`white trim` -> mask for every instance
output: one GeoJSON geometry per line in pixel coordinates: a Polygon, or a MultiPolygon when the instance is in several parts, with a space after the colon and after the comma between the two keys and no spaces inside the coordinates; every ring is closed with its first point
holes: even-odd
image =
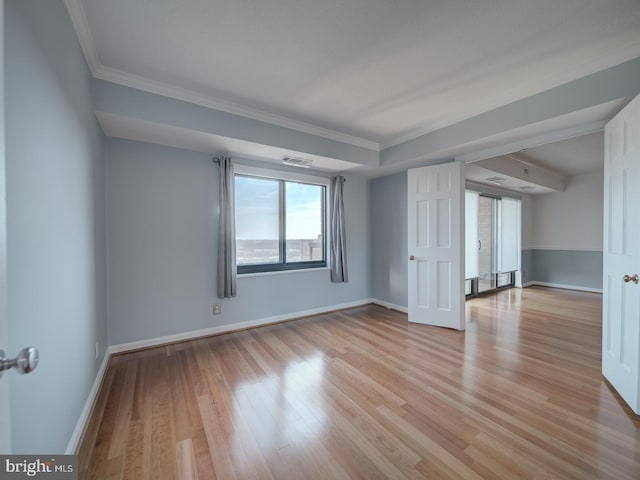
{"type": "Polygon", "coordinates": [[[99,58],[95,42],[91,33],[85,11],[80,0],[64,0],[67,9],[73,26],[88,64],[94,77],[103,80],[195,104],[279,126],[379,152],[381,147],[378,142],[328,129],[290,118],[243,105],[216,97],[199,93],[102,65],[99,58]]]}
{"type": "Polygon", "coordinates": [[[95,42],[91,33],[86,15],[81,0],[64,0],[65,5],[69,14],[71,21],[80,45],[92,74],[95,76],[95,73],[101,64],[99,58],[95,42]]]}
{"type": "Polygon", "coordinates": [[[104,357],[77,423],[69,442],[65,454],[76,454],[85,431],[106,373],[111,355],[147,348],[224,333],[229,333],[240,330],[272,324],[335,311],[353,308],[379,302],[372,299],[364,299],[360,300],[302,311],[232,324],[221,325],[216,327],[132,342],[110,346],[106,349],[104,357]]]}
{"type": "Polygon", "coordinates": [[[372,300],[371,298],[371,303],[390,309],[399,311],[403,313],[408,313],[408,308],[395,304],[381,300],[373,298],[372,300]]]}
{"type": "Polygon", "coordinates": [[[195,104],[298,131],[379,152],[381,147],[378,142],[328,129],[290,118],[243,105],[216,97],[199,93],[109,67],[101,64],[95,42],[90,30],[87,17],[81,0],[64,0],[74,29],[88,64],[94,77],[103,80],[195,104]]]}
{"type": "Polygon", "coordinates": [[[529,138],[526,138],[486,149],[461,155],[455,157],[455,161],[461,161],[465,163],[471,163],[499,156],[521,151],[526,148],[533,148],[555,142],[597,132],[603,130],[606,120],[603,120],[560,130],[556,130],[529,138]]]}
{"type": "Polygon", "coordinates": [[[524,249],[523,247],[522,251],[526,250],[533,251],[531,250],[552,251],[577,251],[584,252],[603,253],[603,249],[583,248],[578,248],[572,247],[568,248],[558,247],[531,247],[524,249]]]}
{"type": "Polygon", "coordinates": [[[221,325],[213,327],[143,340],[125,343],[111,346],[110,350],[112,354],[125,352],[173,343],[219,334],[227,333],[281,322],[309,316],[318,315],[338,310],[353,308],[373,303],[372,299],[365,299],[357,301],[350,302],[280,315],[230,324],[221,325]]]}
{"type": "Polygon", "coordinates": [[[106,373],[111,355],[110,347],[106,349],[102,362],[96,374],[95,379],[84,406],[68,444],[65,454],[71,455],[76,454],[81,440],[85,432],[88,422],[96,401],[101,386],[106,373]]]}
{"type": "Polygon", "coordinates": [[[217,97],[203,94],[137,75],[102,65],[98,65],[93,72],[95,78],[175,99],[255,120],[313,135],[379,152],[380,144],[370,140],[342,133],[283,116],[270,113],[259,109],[246,106],[217,97]]]}
{"type": "Polygon", "coordinates": [[[574,285],[561,284],[545,282],[535,281],[524,283],[522,287],[537,286],[541,286],[546,287],[563,289],[581,291],[593,293],[601,293],[604,291],[601,289],[597,289],[593,288],[574,285]]]}
{"type": "MultiPolygon", "coordinates": [[[[582,79],[597,72],[615,67],[629,60],[628,52],[636,50],[638,42],[623,46],[616,51],[610,52],[571,70],[563,72],[563,78],[557,78],[541,91],[534,91],[524,97],[520,95],[513,95],[500,106],[486,105],[470,117],[460,116],[451,120],[418,127],[403,134],[393,136],[386,141],[378,142],[333,130],[247,106],[218,97],[207,95],[109,67],[101,64],[96,47],[81,0],[64,0],[81,47],[94,77],[122,85],[180,100],[294,130],[379,152],[386,149],[415,139],[473,118],[523,99],[582,79]],[[602,61],[602,56],[608,60],[602,61]]],[[[553,132],[531,140],[534,144],[523,145],[521,141],[497,148],[504,151],[500,153],[486,153],[490,150],[484,150],[484,159],[548,143],[562,139],[587,134],[587,130],[596,131],[603,128],[606,121],[602,121],[561,131],[560,138],[556,138],[553,132]]],[[[475,152],[469,156],[476,156],[475,152]]],[[[458,159],[468,156],[464,155],[458,159]]]]}

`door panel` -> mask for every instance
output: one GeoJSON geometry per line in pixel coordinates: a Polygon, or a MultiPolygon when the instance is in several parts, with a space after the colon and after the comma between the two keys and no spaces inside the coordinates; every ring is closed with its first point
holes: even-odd
{"type": "Polygon", "coordinates": [[[605,128],[605,175],[604,210],[603,315],[602,370],[604,375],[634,411],[640,414],[640,364],[639,360],[640,342],[640,285],[632,280],[633,276],[640,274],[640,256],[637,251],[636,244],[640,234],[640,215],[637,207],[640,203],[637,185],[640,185],[640,151],[637,140],[640,136],[640,96],[623,109],[605,128]]]}
{"type": "Polygon", "coordinates": [[[464,181],[462,173],[462,164],[456,162],[447,164],[408,170],[408,250],[410,258],[408,267],[409,277],[409,321],[464,330],[464,181]]]}

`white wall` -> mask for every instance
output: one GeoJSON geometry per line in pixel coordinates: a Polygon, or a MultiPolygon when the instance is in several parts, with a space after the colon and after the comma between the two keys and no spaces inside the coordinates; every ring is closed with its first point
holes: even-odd
{"type": "Polygon", "coordinates": [[[533,238],[533,196],[523,193],[521,201],[521,212],[522,244],[521,246],[522,250],[526,250],[531,249],[533,238]]]}
{"type": "Polygon", "coordinates": [[[101,359],[95,359],[95,340],[101,342],[103,354],[106,343],[106,293],[103,137],[94,115],[91,94],[91,77],[63,2],[58,0],[6,1],[5,22],[5,85],[8,260],[8,298],[10,351],[13,356],[23,347],[31,344],[40,350],[40,364],[33,373],[21,377],[11,371],[11,411],[13,450],[17,453],[64,453],[92,385],[101,359]]]}
{"type": "Polygon", "coordinates": [[[238,298],[220,300],[216,296],[215,270],[217,249],[218,167],[212,163],[211,155],[126,140],[107,139],[107,158],[108,236],[110,343],[114,345],[288,314],[366,299],[370,296],[368,183],[366,179],[346,174],[345,205],[347,224],[349,284],[331,284],[329,270],[292,272],[238,278],[238,298]],[[222,302],[222,315],[212,316],[212,304],[222,302]]]}
{"type": "Polygon", "coordinates": [[[603,209],[603,171],[570,177],[564,192],[560,192],[533,196],[533,227],[530,248],[534,249],[555,250],[589,250],[602,251],[603,209]]]}
{"type": "Polygon", "coordinates": [[[550,284],[598,290],[602,288],[603,175],[603,171],[570,177],[565,191],[533,196],[532,226],[529,249],[523,252],[523,258],[527,258],[527,275],[525,281],[534,281],[550,284]]]}

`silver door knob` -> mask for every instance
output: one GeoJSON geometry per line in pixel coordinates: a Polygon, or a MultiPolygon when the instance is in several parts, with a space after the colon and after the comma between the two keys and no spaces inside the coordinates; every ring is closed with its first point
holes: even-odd
{"type": "Polygon", "coordinates": [[[37,367],[39,359],[38,350],[34,347],[28,347],[21,350],[16,358],[12,359],[8,359],[6,358],[3,350],[0,350],[0,377],[3,371],[8,370],[12,368],[16,368],[17,372],[21,374],[26,374],[32,372],[37,367]]]}
{"type": "Polygon", "coordinates": [[[633,276],[625,275],[624,274],[623,281],[626,283],[633,282],[634,284],[638,284],[639,280],[638,274],[634,274],[633,276]]]}

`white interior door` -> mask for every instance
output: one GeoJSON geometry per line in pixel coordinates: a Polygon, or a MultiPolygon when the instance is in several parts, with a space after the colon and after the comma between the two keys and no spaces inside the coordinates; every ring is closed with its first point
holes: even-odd
{"type": "Polygon", "coordinates": [[[638,187],[640,183],[640,97],[637,97],[605,126],[604,240],[603,285],[603,315],[602,370],[604,375],[636,414],[640,414],[639,374],[640,326],[640,285],[637,280],[640,273],[640,197],[638,187]]]}
{"type": "MultiPolygon", "coordinates": [[[[3,31],[4,21],[4,1],[0,0],[0,348],[9,354],[8,335],[7,298],[6,265],[7,256],[6,249],[6,198],[5,165],[4,84],[4,47],[3,43],[4,35],[3,31]]],[[[0,453],[11,453],[9,395],[9,382],[10,376],[7,371],[0,380],[0,453]]]]}
{"type": "Polygon", "coordinates": [[[463,164],[458,162],[408,170],[408,321],[463,330],[465,325],[464,300],[464,190],[463,164]]]}

